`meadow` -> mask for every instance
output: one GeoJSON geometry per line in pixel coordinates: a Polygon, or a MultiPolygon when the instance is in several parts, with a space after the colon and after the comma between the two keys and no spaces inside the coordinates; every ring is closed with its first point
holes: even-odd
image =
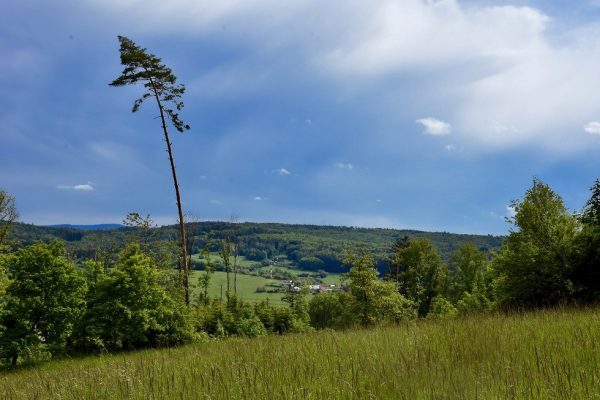
{"type": "MultiPolygon", "coordinates": [[[[274,289],[280,285],[280,281],[275,279],[271,279],[260,276],[244,274],[239,273],[237,276],[237,294],[239,298],[246,302],[255,303],[265,300],[269,300],[272,304],[284,304],[282,300],[284,293],[279,293],[257,292],[256,288],[263,287],[270,289],[274,289]]],[[[225,272],[215,271],[212,276],[208,290],[210,298],[226,299],[225,298],[227,280],[225,272]]],[[[192,292],[194,298],[200,293],[201,289],[196,283],[200,275],[205,273],[202,271],[192,271],[190,280],[194,286],[192,292]]],[[[329,274],[321,280],[326,284],[340,286],[340,274],[329,274]]],[[[295,275],[305,271],[280,267],[280,269],[288,271],[295,275]]],[[[233,273],[230,273],[230,283],[232,287],[234,278],[233,273]]]]}
{"type": "Polygon", "coordinates": [[[562,309],[510,315],[490,314],[453,319],[419,320],[399,325],[341,332],[325,331],[305,334],[275,335],[255,339],[233,338],[170,349],[141,351],[68,360],[57,360],[39,366],[0,373],[0,391],[4,399],[286,399],[590,399],[600,398],[600,313],[598,308],[562,309]]]}
{"type": "MultiPolygon", "coordinates": [[[[237,276],[237,296],[245,302],[256,303],[261,301],[268,300],[273,304],[283,304],[282,299],[284,293],[257,292],[257,288],[261,287],[271,291],[281,287],[281,279],[271,279],[265,276],[254,275],[260,271],[268,275],[269,270],[275,270],[282,271],[296,277],[302,274],[314,274],[314,271],[306,271],[299,269],[290,267],[288,263],[283,263],[267,266],[261,266],[258,262],[250,260],[243,256],[238,256],[238,265],[241,271],[237,276]]],[[[208,290],[208,295],[212,298],[225,299],[227,287],[227,273],[220,271],[213,272],[208,290]]],[[[198,285],[198,277],[204,274],[204,271],[191,271],[190,281],[193,287],[192,292],[194,297],[200,293],[201,289],[198,285]]],[[[320,278],[324,284],[340,286],[341,282],[341,274],[329,273],[324,278],[320,278]]],[[[221,262],[218,253],[214,252],[210,255],[213,262],[221,262]]],[[[233,291],[234,274],[230,272],[230,284],[233,291]]],[[[195,260],[204,260],[198,253],[191,257],[195,260]]]]}

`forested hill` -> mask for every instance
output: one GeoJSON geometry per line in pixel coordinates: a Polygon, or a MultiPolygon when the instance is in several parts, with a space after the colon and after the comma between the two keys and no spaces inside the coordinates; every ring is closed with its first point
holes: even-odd
{"type": "MultiPolygon", "coordinates": [[[[489,252],[500,247],[503,237],[488,235],[455,234],[444,232],[427,232],[412,230],[305,225],[294,225],[274,223],[253,223],[202,222],[189,224],[189,231],[194,238],[194,252],[199,252],[209,241],[215,247],[220,239],[235,240],[239,245],[239,253],[250,260],[261,261],[278,257],[285,257],[291,262],[297,265],[303,260],[318,258],[323,261],[322,270],[339,271],[340,261],[347,250],[356,250],[361,247],[375,255],[379,261],[385,260],[393,242],[405,236],[412,238],[427,238],[438,250],[443,260],[447,260],[453,251],[464,243],[473,243],[482,251],[489,252]]],[[[130,239],[134,230],[130,228],[95,230],[88,230],[69,226],[47,227],[24,224],[15,224],[11,230],[11,243],[14,248],[41,240],[48,241],[54,238],[64,240],[72,254],[79,258],[93,258],[99,253],[113,252],[117,253],[126,241],[130,239]]],[[[145,240],[154,241],[168,241],[177,239],[177,226],[171,225],[151,229],[145,240]]]]}

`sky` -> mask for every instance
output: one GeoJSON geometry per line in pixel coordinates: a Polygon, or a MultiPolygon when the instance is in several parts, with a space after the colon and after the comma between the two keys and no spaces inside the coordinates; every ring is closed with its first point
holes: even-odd
{"type": "Polygon", "coordinates": [[[228,220],[233,214],[237,220],[413,229],[464,233],[505,234],[510,227],[505,218],[511,215],[510,202],[521,198],[536,176],[560,194],[569,210],[580,210],[590,195],[589,189],[600,173],[600,1],[532,0],[317,0],[89,0],[67,1],[5,0],[0,5],[0,186],[15,196],[22,222],[41,224],[119,223],[129,211],[150,214],[159,225],[177,223],[175,197],[157,109],[150,101],[137,113],[131,113],[132,102],[143,93],[141,87],[114,88],[107,85],[121,73],[117,35],[125,35],[163,60],[186,87],[182,119],[192,127],[185,134],[170,130],[185,212],[201,220],[228,220]]]}

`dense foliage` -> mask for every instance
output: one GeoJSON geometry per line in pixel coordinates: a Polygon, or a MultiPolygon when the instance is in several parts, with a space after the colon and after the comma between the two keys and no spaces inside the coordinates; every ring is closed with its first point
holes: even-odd
{"type": "MultiPolygon", "coordinates": [[[[199,253],[208,245],[212,246],[211,251],[218,251],[220,241],[234,238],[240,255],[257,262],[278,257],[284,257],[297,267],[308,270],[323,270],[334,273],[347,272],[348,268],[344,266],[343,259],[346,252],[361,246],[374,256],[380,273],[388,272],[390,249],[394,242],[404,237],[412,239],[423,238],[428,239],[439,253],[442,260],[449,260],[453,252],[463,244],[471,243],[487,254],[499,248],[504,238],[498,236],[484,235],[467,235],[442,232],[426,232],[410,230],[382,229],[265,223],[236,223],[208,221],[188,224],[188,234],[193,240],[192,253],[199,253]]],[[[109,265],[116,263],[118,254],[130,240],[135,229],[128,227],[117,229],[91,230],[78,229],[73,227],[46,227],[14,223],[9,240],[13,248],[24,246],[38,241],[63,240],[72,256],[81,259],[94,259],[101,260],[109,265]]],[[[177,226],[164,226],[157,228],[153,228],[144,233],[144,243],[153,247],[164,246],[177,240],[177,226]]]]}
{"type": "Polygon", "coordinates": [[[3,310],[0,310],[0,359],[15,365],[19,358],[45,358],[65,349],[68,340],[71,336],[73,328],[84,308],[84,297],[87,289],[81,273],[75,266],[64,257],[64,247],[58,241],[48,244],[40,243],[20,249],[14,254],[9,256],[4,262],[10,277],[3,302],[3,310]]]}

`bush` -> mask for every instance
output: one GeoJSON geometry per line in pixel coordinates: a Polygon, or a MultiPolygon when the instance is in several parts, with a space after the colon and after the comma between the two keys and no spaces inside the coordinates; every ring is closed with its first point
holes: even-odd
{"type": "Polygon", "coordinates": [[[237,334],[244,336],[251,337],[257,337],[266,335],[267,331],[261,320],[255,315],[249,318],[244,318],[239,321],[237,325],[237,334]]]}
{"type": "Polygon", "coordinates": [[[138,245],[128,245],[120,255],[118,263],[108,272],[99,276],[89,300],[89,307],[79,327],[76,345],[82,349],[113,350],[174,345],[194,340],[194,332],[185,305],[161,286],[161,278],[159,270],[151,263],[151,259],[142,253],[138,245]]]}
{"type": "Polygon", "coordinates": [[[326,329],[324,328],[341,329],[348,328],[354,325],[358,322],[354,313],[353,306],[353,298],[348,292],[335,292],[334,293],[318,294],[312,297],[309,303],[309,313],[311,326],[317,329],[326,329]]]}
{"type": "Polygon", "coordinates": [[[427,316],[429,318],[439,318],[452,317],[457,315],[458,311],[452,304],[449,300],[441,296],[438,296],[432,299],[430,310],[427,316]]]}

